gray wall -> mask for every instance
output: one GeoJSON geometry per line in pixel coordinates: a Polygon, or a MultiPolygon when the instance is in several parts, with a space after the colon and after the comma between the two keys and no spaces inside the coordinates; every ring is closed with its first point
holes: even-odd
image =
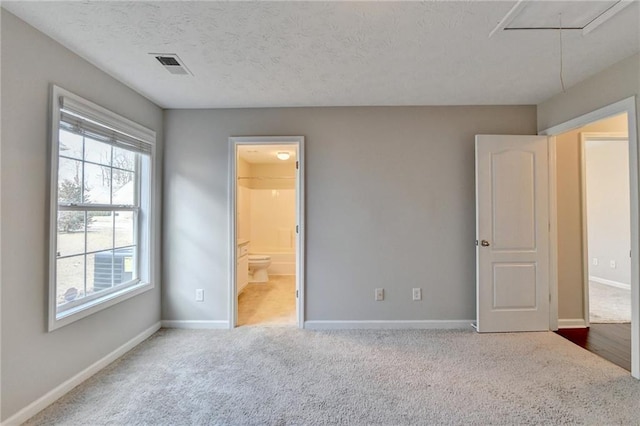
{"type": "MultiPolygon", "coordinates": [[[[158,107],[1,8],[1,14],[2,107],[1,210],[2,256],[1,273],[2,291],[1,370],[2,416],[4,420],[156,323],[160,318],[160,287],[49,333],[47,329],[49,186],[49,84],[54,83],[159,132],[158,167],[162,157],[162,111],[158,107]]],[[[155,210],[160,214],[160,197],[155,210]]]]}
{"type": "MultiPolygon", "coordinates": [[[[561,93],[539,104],[537,111],[538,130],[544,130],[628,97],[640,95],[640,54],[637,54],[615,64],[592,77],[569,88],[565,93],[561,93]]],[[[640,125],[640,97],[636,97],[636,112],[639,118],[635,123],[640,125]]]]}
{"type": "Polygon", "coordinates": [[[306,137],[307,287],[306,320],[459,320],[475,318],[475,249],[474,134],[535,134],[536,110],[533,106],[504,107],[353,107],[204,110],[171,110],[165,112],[166,147],[164,225],[163,320],[226,320],[228,316],[228,136],[301,135],[306,137]],[[411,302],[411,287],[423,287],[423,302],[411,302]],[[373,302],[375,287],[385,287],[385,302],[373,302]],[[195,288],[205,289],[205,303],[194,301],[195,288]]]}

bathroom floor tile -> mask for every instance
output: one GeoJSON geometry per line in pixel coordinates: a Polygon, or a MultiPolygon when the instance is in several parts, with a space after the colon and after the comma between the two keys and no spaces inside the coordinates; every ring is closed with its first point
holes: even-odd
{"type": "Polygon", "coordinates": [[[238,297],[238,326],[275,325],[288,325],[295,326],[296,322],[295,313],[296,309],[295,302],[295,276],[281,275],[270,275],[268,283],[249,283],[238,297]]]}

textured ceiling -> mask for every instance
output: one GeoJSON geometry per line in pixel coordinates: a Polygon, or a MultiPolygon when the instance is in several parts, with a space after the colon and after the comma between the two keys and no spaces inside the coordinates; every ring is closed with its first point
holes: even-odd
{"type": "MultiPolygon", "coordinates": [[[[372,105],[447,105],[536,104],[559,92],[559,34],[554,31],[503,31],[489,38],[489,33],[512,7],[515,1],[425,2],[128,2],[5,2],[1,5],[164,108],[372,105]],[[194,76],[172,76],[151,56],[149,52],[178,54],[194,76]]],[[[636,2],[586,36],[580,31],[565,31],[564,36],[564,80],[567,87],[639,51],[640,8],[636,2]]]]}

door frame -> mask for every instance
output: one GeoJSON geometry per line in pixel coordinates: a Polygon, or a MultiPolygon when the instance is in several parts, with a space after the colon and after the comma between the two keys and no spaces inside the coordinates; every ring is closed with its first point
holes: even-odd
{"type": "Polygon", "coordinates": [[[580,202],[582,226],[582,242],[583,254],[582,258],[583,266],[583,305],[584,321],[585,327],[589,327],[590,323],[590,307],[589,284],[589,271],[590,261],[588,239],[588,223],[586,169],[586,142],[590,140],[603,140],[607,141],[624,140],[628,140],[628,136],[626,133],[606,132],[579,132],[580,144],[580,202]]]}
{"type": "Polygon", "coordinates": [[[296,184],[296,218],[298,229],[296,236],[296,289],[298,296],[296,300],[296,315],[298,328],[304,328],[305,266],[305,236],[304,153],[304,136],[263,136],[237,137],[229,137],[229,149],[228,210],[229,232],[228,251],[229,255],[228,308],[228,321],[230,330],[237,326],[237,317],[238,301],[236,286],[237,242],[236,204],[237,200],[237,148],[241,145],[291,145],[297,147],[297,156],[298,166],[296,184]]]}
{"type": "Polygon", "coordinates": [[[636,121],[636,97],[632,96],[539,132],[539,134],[549,136],[549,169],[550,243],[550,272],[550,327],[553,331],[558,329],[558,281],[557,270],[558,262],[557,255],[558,251],[557,242],[557,195],[556,152],[557,142],[555,136],[584,126],[600,120],[627,112],[629,139],[629,157],[631,224],[631,306],[632,310],[631,345],[631,375],[640,380],[640,231],[640,213],[639,173],[638,166],[639,162],[638,131],[636,121]]]}

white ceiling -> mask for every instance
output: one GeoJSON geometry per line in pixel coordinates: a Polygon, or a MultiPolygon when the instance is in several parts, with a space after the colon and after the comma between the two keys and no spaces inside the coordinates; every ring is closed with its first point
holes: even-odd
{"type": "MultiPolygon", "coordinates": [[[[3,2],[2,6],[161,106],[168,108],[373,105],[449,105],[536,104],[561,91],[559,72],[559,34],[555,31],[503,31],[489,38],[489,33],[514,5],[516,1],[380,2],[224,2],[202,1],[150,2],[133,1],[77,2],[3,2]],[[170,75],[150,53],[177,53],[194,76],[170,75]]],[[[564,31],[564,82],[568,87],[633,54],[640,51],[640,8],[636,2],[587,35],[577,31],[564,31]]],[[[586,2],[574,1],[575,8],[585,7],[586,2]]]]}
{"type": "Polygon", "coordinates": [[[268,144],[264,145],[238,145],[238,156],[251,164],[284,164],[296,161],[297,153],[295,145],[289,144],[277,145],[268,144]],[[286,152],[290,154],[290,158],[287,160],[281,160],[276,157],[278,152],[286,152]]]}

